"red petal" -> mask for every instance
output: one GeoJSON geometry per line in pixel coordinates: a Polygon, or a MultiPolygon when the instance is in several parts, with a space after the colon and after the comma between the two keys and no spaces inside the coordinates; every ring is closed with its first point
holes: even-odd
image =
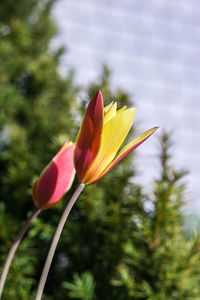
{"type": "Polygon", "coordinates": [[[79,181],[82,182],[86,171],[94,160],[99,150],[101,140],[101,136],[103,125],[103,101],[101,91],[98,91],[96,95],[92,98],[88,106],[80,129],[77,138],[76,144],[74,161],[77,174],[79,181]]]}

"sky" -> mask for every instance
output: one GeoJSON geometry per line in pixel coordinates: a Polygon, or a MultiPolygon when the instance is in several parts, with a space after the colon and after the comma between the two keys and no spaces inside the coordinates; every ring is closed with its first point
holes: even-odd
{"type": "Polygon", "coordinates": [[[62,45],[66,46],[67,50],[61,61],[60,70],[63,74],[71,68],[75,68],[75,79],[78,84],[87,87],[88,83],[93,82],[101,76],[102,70],[102,64],[106,63],[112,72],[112,88],[122,88],[130,94],[137,109],[135,120],[138,134],[154,126],[160,126],[159,131],[138,149],[136,158],[138,173],[136,180],[149,188],[153,179],[158,177],[159,163],[158,157],[159,149],[158,137],[163,130],[171,132],[174,143],[172,150],[173,156],[172,164],[177,168],[183,168],[188,170],[187,181],[187,193],[188,203],[185,207],[185,212],[194,212],[200,214],[200,185],[199,181],[200,173],[200,137],[199,133],[200,125],[199,117],[200,107],[200,60],[199,56],[200,50],[200,3],[194,0],[170,0],[166,1],[154,0],[58,0],[55,4],[52,13],[58,27],[58,34],[52,43],[52,48],[62,45]]]}

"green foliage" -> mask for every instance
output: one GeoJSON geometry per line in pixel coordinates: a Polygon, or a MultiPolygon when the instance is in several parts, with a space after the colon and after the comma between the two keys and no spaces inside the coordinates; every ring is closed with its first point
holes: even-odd
{"type": "MultiPolygon", "coordinates": [[[[154,195],[146,195],[143,191],[143,187],[132,183],[135,175],[133,155],[128,156],[98,183],[85,189],[72,211],[63,232],[48,279],[43,300],[63,299],[136,299],[160,300],[175,299],[199,299],[200,292],[199,283],[199,234],[185,236],[182,229],[183,217],[180,210],[184,204],[184,187],[181,181],[186,172],[177,172],[170,166],[169,143],[168,135],[164,134],[162,141],[160,179],[153,182],[154,195]]],[[[99,81],[91,84],[85,91],[84,97],[79,105],[77,99],[79,90],[74,83],[73,74],[69,71],[65,77],[59,76],[58,67],[62,48],[54,52],[49,50],[49,43],[57,31],[50,15],[53,0],[1,0],[0,5],[0,85],[1,89],[0,102],[0,188],[1,192],[0,207],[0,270],[3,265],[8,251],[14,238],[33,207],[31,196],[31,187],[33,182],[67,137],[74,140],[89,99],[101,88],[104,96],[104,103],[108,104],[111,100],[117,100],[119,106],[130,105],[131,101],[130,96],[122,90],[111,90],[109,70],[105,67],[99,81]]],[[[10,270],[3,295],[3,300],[17,299],[22,300],[34,299],[35,291],[49,246],[62,212],[77,183],[76,180],[72,188],[61,203],[52,209],[42,212],[34,222],[20,245],[10,270]]]]}
{"type": "Polygon", "coordinates": [[[72,283],[64,282],[63,285],[66,289],[70,290],[69,295],[70,298],[80,299],[87,300],[91,300],[95,298],[94,293],[95,284],[94,281],[92,274],[88,272],[84,272],[80,277],[78,274],[74,274],[73,279],[74,279],[74,283],[72,283]]]}
{"type": "Polygon", "coordinates": [[[15,207],[15,216],[22,217],[29,207],[27,197],[30,198],[30,183],[46,164],[67,136],[71,137],[72,132],[74,132],[73,124],[72,111],[76,105],[77,88],[73,84],[72,74],[69,73],[66,78],[62,78],[57,71],[59,57],[58,53],[50,53],[48,49],[49,45],[50,39],[55,33],[55,26],[50,17],[50,9],[52,1],[1,1],[0,8],[2,8],[4,18],[0,20],[1,33],[0,62],[0,84],[1,88],[0,109],[1,112],[0,123],[1,134],[7,136],[1,146],[4,150],[1,154],[1,158],[0,162],[1,168],[0,172],[1,176],[0,184],[3,191],[1,200],[6,201],[6,206],[9,211],[13,209],[13,202],[20,200],[20,205],[15,207]],[[5,34],[5,26],[9,29],[5,34]],[[21,211],[16,212],[17,208],[21,211]],[[6,198],[9,193],[9,199],[6,198]]]}
{"type": "Polygon", "coordinates": [[[128,297],[132,299],[164,300],[167,299],[199,299],[200,292],[199,285],[200,281],[199,276],[200,267],[198,262],[200,258],[199,236],[197,235],[189,239],[183,234],[182,223],[183,217],[180,211],[184,201],[184,186],[181,181],[182,177],[185,175],[185,171],[175,171],[170,165],[170,156],[169,152],[170,146],[170,139],[167,134],[163,134],[161,146],[161,178],[155,181],[154,192],[153,197],[147,197],[148,201],[152,208],[148,211],[145,207],[141,217],[135,216],[136,228],[133,228],[131,239],[126,241],[124,245],[124,256],[121,262],[118,266],[118,276],[112,280],[113,285],[117,287],[125,287],[128,297]]]}
{"type": "MultiPolygon", "coordinates": [[[[0,203],[1,223],[0,238],[1,242],[0,253],[0,268],[1,268],[12,241],[25,220],[29,211],[34,209],[31,197],[31,186],[33,181],[39,174],[67,137],[74,137],[75,126],[72,115],[76,105],[76,98],[78,90],[73,81],[72,73],[68,72],[65,78],[61,77],[57,69],[62,48],[55,52],[49,51],[49,42],[56,32],[56,27],[50,16],[50,10],[53,2],[49,0],[21,0],[17,1],[7,0],[0,1],[0,86],[1,90],[0,101],[0,184],[1,196],[0,203]]],[[[47,251],[55,226],[47,230],[46,220],[34,223],[30,232],[20,246],[17,259],[13,262],[6,285],[4,299],[31,299],[33,288],[38,281],[37,266],[43,264],[44,258],[41,254],[40,247],[44,247],[43,252],[47,251]],[[33,231],[38,232],[38,237],[33,239],[33,231]]]]}

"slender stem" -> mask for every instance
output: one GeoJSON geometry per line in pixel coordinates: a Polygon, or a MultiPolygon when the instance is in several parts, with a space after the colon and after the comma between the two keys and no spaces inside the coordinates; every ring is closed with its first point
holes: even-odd
{"type": "Polygon", "coordinates": [[[9,252],[5,263],[3,269],[0,280],[0,300],[2,294],[5,282],[12,260],[17,249],[24,235],[29,227],[31,223],[38,215],[41,211],[38,207],[37,209],[33,211],[33,212],[27,220],[19,232],[14,242],[11,247],[9,252]]]}
{"type": "Polygon", "coordinates": [[[49,271],[55,252],[59,239],[66,221],[71,210],[77,199],[83,190],[85,186],[84,184],[79,184],[73,195],[67,205],[65,209],[58,225],[51,244],[49,251],[42,273],[39,283],[37,291],[35,300],[40,300],[42,297],[43,292],[49,271]]]}

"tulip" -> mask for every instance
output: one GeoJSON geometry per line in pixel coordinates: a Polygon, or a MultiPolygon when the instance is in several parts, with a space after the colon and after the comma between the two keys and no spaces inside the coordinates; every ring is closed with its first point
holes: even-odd
{"type": "Polygon", "coordinates": [[[117,102],[112,102],[104,108],[103,105],[103,100],[101,91],[100,90],[91,100],[88,106],[78,134],[75,147],[74,156],[74,163],[78,179],[82,183],[86,185],[90,185],[98,181],[103,177],[124,157],[135,149],[156,131],[159,127],[155,127],[141,134],[130,142],[117,153],[119,149],[126,137],[132,125],[136,111],[135,107],[127,109],[126,105],[117,111],[117,102]]]}
{"type": "Polygon", "coordinates": [[[72,184],[75,175],[75,171],[73,161],[74,143],[70,142],[67,140],[61,148],[56,155],[42,172],[39,178],[34,184],[32,188],[32,195],[34,203],[37,207],[43,210],[54,206],[61,200],[63,196],[70,188],[72,184]]]}

